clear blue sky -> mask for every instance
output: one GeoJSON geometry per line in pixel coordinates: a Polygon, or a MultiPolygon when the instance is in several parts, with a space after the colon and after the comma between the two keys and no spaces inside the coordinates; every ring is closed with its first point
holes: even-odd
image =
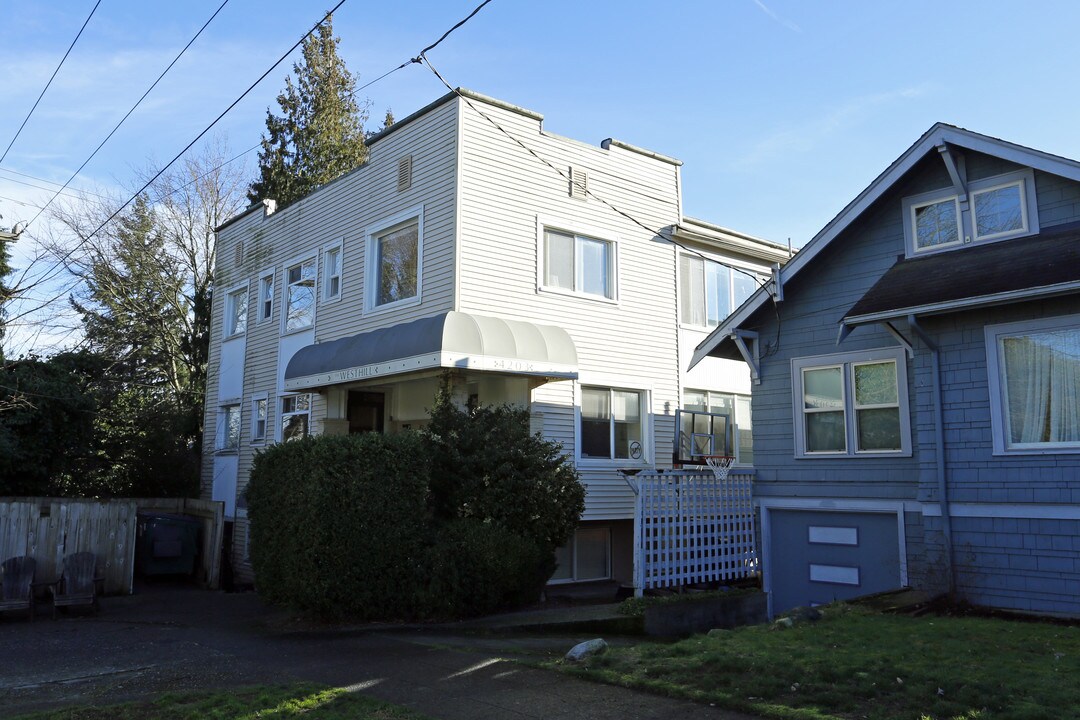
{"type": "MultiPolygon", "coordinates": [[[[621,2],[495,0],[429,55],[451,84],[464,86],[541,112],[550,131],[595,144],[610,136],[682,159],[686,214],[767,238],[800,246],[934,122],[940,120],[1051,152],[1080,159],[1077,30],[1080,26],[1080,2],[900,2],[761,0],[621,2]]],[[[217,7],[222,0],[187,0],[181,3],[104,0],[0,170],[0,228],[35,212],[11,200],[38,204],[48,195],[13,180],[31,181],[10,171],[63,182],[217,7]]],[[[132,167],[170,159],[249,85],[333,4],[275,0],[231,0],[221,14],[75,183],[82,187],[129,185],[132,167]]],[[[94,4],[94,0],[11,0],[0,4],[0,83],[4,111],[0,116],[0,153],[7,144],[94,4]]],[[[405,61],[472,10],[479,0],[373,2],[347,0],[333,21],[348,66],[363,84],[405,61]]],[[[414,64],[363,91],[373,101],[372,126],[389,106],[400,119],[445,91],[427,68],[414,64]]],[[[236,152],[256,144],[294,55],[232,112],[219,126],[236,152]]]]}

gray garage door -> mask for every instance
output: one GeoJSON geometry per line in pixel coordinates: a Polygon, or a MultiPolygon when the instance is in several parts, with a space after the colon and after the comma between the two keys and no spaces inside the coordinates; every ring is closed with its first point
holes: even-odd
{"type": "Polygon", "coordinates": [[[897,588],[901,586],[900,557],[897,516],[889,513],[835,512],[772,510],[770,514],[770,557],[766,560],[771,583],[773,612],[780,613],[797,606],[816,605],[897,588]]]}

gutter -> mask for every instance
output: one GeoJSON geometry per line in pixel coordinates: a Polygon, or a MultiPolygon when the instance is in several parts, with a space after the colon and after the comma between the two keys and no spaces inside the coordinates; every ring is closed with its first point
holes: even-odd
{"type": "Polygon", "coordinates": [[[950,599],[955,599],[956,587],[954,553],[952,538],[951,515],[948,491],[947,468],[945,453],[944,420],[941,386],[940,350],[920,325],[914,315],[908,315],[907,320],[908,324],[930,351],[932,370],[932,401],[934,409],[935,459],[943,538],[945,549],[945,559],[947,575],[947,591],[950,599]]]}

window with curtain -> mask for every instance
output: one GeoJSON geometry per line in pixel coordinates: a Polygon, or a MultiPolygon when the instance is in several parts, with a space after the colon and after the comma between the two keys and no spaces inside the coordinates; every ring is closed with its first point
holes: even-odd
{"type": "MultiPolygon", "coordinates": [[[[991,367],[990,385],[996,386],[995,400],[1000,400],[997,410],[999,439],[1006,450],[1035,450],[1080,448],[1080,326],[1054,326],[1063,321],[1051,319],[1029,323],[1012,324],[988,329],[992,339],[987,346],[996,348],[996,367],[991,367]]],[[[1080,322],[1080,318],[1073,316],[1065,322],[1080,322]]]]}

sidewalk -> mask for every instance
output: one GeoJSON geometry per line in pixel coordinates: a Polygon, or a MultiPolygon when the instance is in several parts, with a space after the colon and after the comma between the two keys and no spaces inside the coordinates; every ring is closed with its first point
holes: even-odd
{"type": "MultiPolygon", "coordinates": [[[[254,593],[232,595],[177,587],[153,588],[132,597],[105,598],[100,616],[29,622],[19,619],[0,620],[0,717],[75,704],[106,704],[171,690],[205,689],[302,680],[350,688],[446,720],[466,719],[583,718],[630,720],[677,717],[688,720],[749,717],[705,706],[590,682],[513,662],[510,658],[559,657],[575,643],[596,635],[569,636],[469,635],[465,626],[427,626],[352,628],[345,632],[290,622],[288,615],[264,606],[254,593]]],[[[509,622],[506,616],[491,622],[509,622]]]]}

